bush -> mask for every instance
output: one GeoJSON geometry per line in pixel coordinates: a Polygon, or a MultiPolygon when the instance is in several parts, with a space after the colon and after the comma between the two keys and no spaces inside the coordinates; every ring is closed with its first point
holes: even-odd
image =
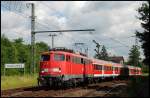
{"type": "Polygon", "coordinates": [[[149,73],[149,66],[147,65],[143,65],[142,68],[142,73],[149,73]]]}
{"type": "Polygon", "coordinates": [[[131,80],[127,89],[128,95],[131,97],[148,97],[149,95],[149,78],[145,76],[140,76],[142,77],[137,77],[131,78],[131,80]]]}

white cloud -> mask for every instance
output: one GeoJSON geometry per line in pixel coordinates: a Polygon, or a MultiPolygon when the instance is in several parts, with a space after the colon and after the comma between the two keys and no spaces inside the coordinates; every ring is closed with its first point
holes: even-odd
{"type": "MultiPolygon", "coordinates": [[[[36,23],[36,30],[48,30],[69,29],[82,29],[93,28],[97,31],[93,32],[96,34],[90,35],[86,33],[88,32],[67,32],[55,37],[55,46],[57,46],[74,47],[71,45],[75,42],[83,42],[87,44],[89,48],[89,53],[91,57],[95,53],[94,49],[95,45],[92,41],[94,39],[107,47],[115,46],[120,45],[119,43],[112,41],[109,37],[108,39],[109,36],[119,40],[120,41],[130,46],[134,45],[134,38],[124,39],[124,37],[126,37],[134,35],[135,30],[142,30],[140,26],[140,23],[138,19],[136,19],[136,15],[137,15],[136,9],[139,7],[142,2],[138,1],[119,1],[121,2],[112,1],[108,2],[104,1],[93,1],[95,2],[87,1],[68,1],[70,2],[64,1],[31,1],[35,3],[35,13],[37,17],[36,20],[38,22],[46,25],[46,27],[36,23]]],[[[1,17],[2,22],[1,23],[2,33],[5,33],[9,38],[14,39],[19,37],[23,37],[28,44],[30,41],[30,23],[29,18],[25,19],[20,16],[16,14],[9,14],[11,13],[3,10],[2,11],[2,19],[1,17]],[[13,34],[12,36],[12,32],[14,32],[13,34]]],[[[119,48],[121,47],[117,48],[113,48],[108,50],[113,54],[119,55],[123,55],[124,57],[128,57],[129,48],[125,47],[119,48]]],[[[37,34],[36,37],[36,41],[43,41],[51,45],[51,38],[47,35],[50,33],[45,33],[43,34],[37,34]]],[[[25,11],[24,13],[28,13],[28,17],[30,13],[30,9],[29,11],[25,11]]]]}

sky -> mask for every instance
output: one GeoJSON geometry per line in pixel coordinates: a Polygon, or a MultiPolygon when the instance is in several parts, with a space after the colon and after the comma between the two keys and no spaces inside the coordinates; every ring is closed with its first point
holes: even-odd
{"type": "MultiPolygon", "coordinates": [[[[93,57],[95,53],[94,48],[95,50],[96,44],[91,40],[96,40],[101,45],[105,45],[105,46],[110,56],[123,56],[127,60],[130,48],[135,44],[135,37],[130,37],[135,35],[135,30],[140,31],[144,30],[141,27],[140,22],[137,18],[138,15],[137,8],[140,7],[143,1],[30,1],[10,2],[12,3],[2,1],[1,12],[1,35],[4,34],[11,40],[21,37],[24,41],[24,43],[29,44],[31,43],[31,24],[30,20],[31,12],[31,7],[28,3],[35,3],[35,17],[36,15],[35,31],[50,30],[55,30],[78,29],[96,29],[92,32],[72,32],[54,33],[58,35],[54,39],[54,47],[65,47],[78,50],[82,46],[75,47],[73,43],[85,43],[84,47],[88,47],[88,56],[93,57]]],[[[35,37],[36,42],[42,41],[46,43],[51,47],[51,37],[47,35],[51,33],[38,33],[35,37]]],[[[141,58],[144,58],[142,49],[140,49],[141,53],[141,58]]]]}

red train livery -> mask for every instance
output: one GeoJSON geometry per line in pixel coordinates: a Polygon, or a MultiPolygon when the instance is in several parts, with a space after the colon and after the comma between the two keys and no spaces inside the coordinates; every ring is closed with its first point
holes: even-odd
{"type": "Polygon", "coordinates": [[[79,53],[76,53],[71,50],[63,49],[53,49],[48,52],[44,52],[41,54],[40,69],[38,80],[38,84],[44,86],[42,85],[47,85],[51,86],[56,85],[64,85],[64,83],[67,83],[75,85],[76,83],[93,82],[107,77],[111,77],[114,78],[120,75],[121,75],[121,69],[126,68],[128,69],[128,72],[124,75],[141,75],[141,68],[128,65],[124,65],[107,61],[95,59],[92,59],[83,54],[79,53]]]}

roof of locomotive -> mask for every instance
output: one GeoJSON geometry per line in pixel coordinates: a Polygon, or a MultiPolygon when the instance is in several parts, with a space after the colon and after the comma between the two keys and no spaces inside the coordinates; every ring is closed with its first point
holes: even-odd
{"type": "Polygon", "coordinates": [[[85,54],[78,52],[74,52],[73,50],[62,48],[64,49],[57,49],[53,48],[55,49],[50,49],[50,50],[46,52],[42,52],[41,54],[45,54],[56,53],[68,54],[69,55],[76,56],[84,58],[89,59],[85,54]]]}

